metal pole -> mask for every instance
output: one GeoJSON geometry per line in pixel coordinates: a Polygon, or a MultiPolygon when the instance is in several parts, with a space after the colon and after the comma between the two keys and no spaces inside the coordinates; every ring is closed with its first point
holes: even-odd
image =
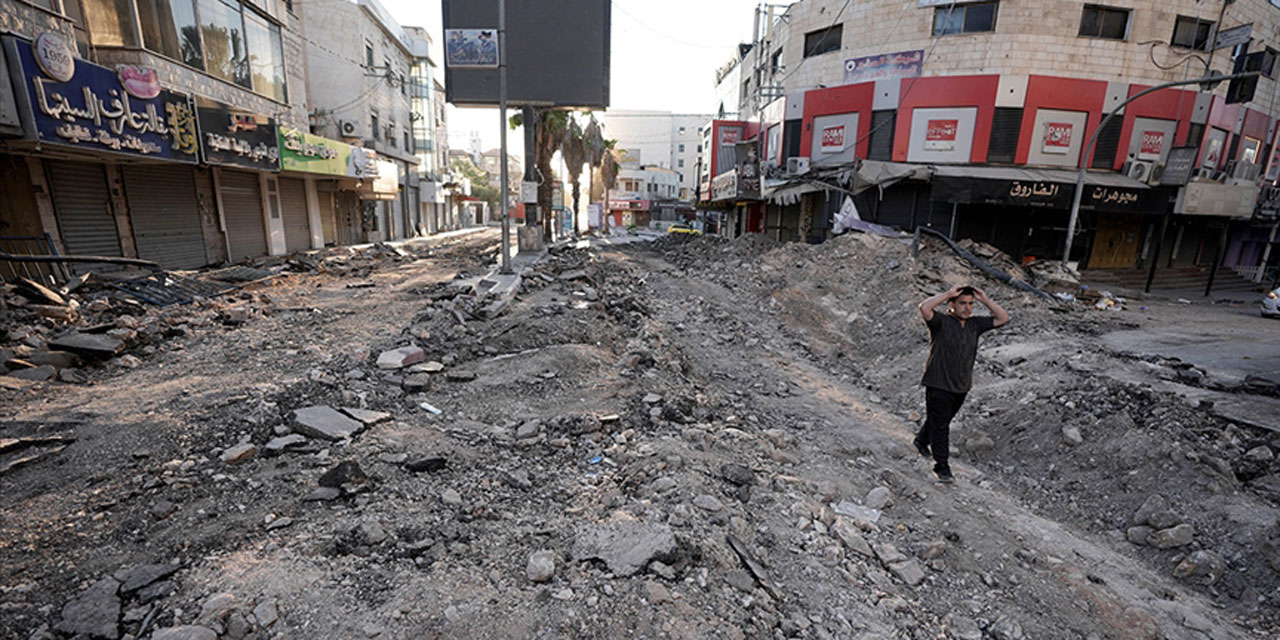
{"type": "Polygon", "coordinates": [[[1162,247],[1162,241],[1167,232],[1168,223],[1171,214],[1166,212],[1162,219],[1160,227],[1159,234],[1156,238],[1154,252],[1152,256],[1144,291],[1146,293],[1150,293],[1154,278],[1162,247]]]}
{"type": "Polygon", "coordinates": [[[1214,83],[1261,75],[1258,71],[1234,74],[1169,82],[1151,87],[1132,96],[1113,108],[1103,119],[1095,129],[1081,152],[1078,173],[1068,225],[1062,262],[1066,264],[1069,260],[1083,192],[1083,187],[1088,164],[1087,161],[1100,133],[1119,110],[1138,99],[1156,91],[1177,86],[1210,82],[1214,83]]]}
{"type": "Polygon", "coordinates": [[[499,91],[500,131],[500,213],[502,221],[501,241],[502,253],[500,272],[504,274],[512,273],[510,250],[509,182],[507,156],[507,71],[505,47],[505,0],[498,0],[499,91]]]}
{"type": "Polygon", "coordinates": [[[1225,261],[1225,253],[1230,227],[1230,223],[1226,222],[1221,231],[1212,266],[1204,294],[1205,297],[1209,297],[1219,268],[1222,262],[1225,261]]]}

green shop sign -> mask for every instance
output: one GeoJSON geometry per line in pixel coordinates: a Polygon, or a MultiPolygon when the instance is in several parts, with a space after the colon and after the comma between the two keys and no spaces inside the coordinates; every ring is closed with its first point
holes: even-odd
{"type": "Polygon", "coordinates": [[[376,154],[365,149],[298,130],[281,127],[279,131],[282,170],[367,179],[378,178],[378,170],[376,154]]]}

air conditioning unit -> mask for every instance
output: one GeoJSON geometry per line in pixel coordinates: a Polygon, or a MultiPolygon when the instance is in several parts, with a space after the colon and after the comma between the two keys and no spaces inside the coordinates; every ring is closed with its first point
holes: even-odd
{"type": "Polygon", "coordinates": [[[1124,171],[1127,176],[1136,180],[1144,182],[1148,181],[1153,173],[1154,163],[1149,161],[1132,160],[1134,161],[1127,162],[1124,171]]]}
{"type": "Polygon", "coordinates": [[[810,162],[809,158],[803,157],[789,157],[787,160],[787,174],[798,175],[807,173],[810,169],[810,162]]]}
{"type": "Polygon", "coordinates": [[[1147,184],[1154,186],[1159,185],[1166,166],[1164,163],[1154,162],[1147,180],[1147,184]]]}
{"type": "Polygon", "coordinates": [[[1238,162],[1231,173],[1231,177],[1236,180],[1244,182],[1251,182],[1256,181],[1260,173],[1260,167],[1256,164],[1249,162],[1238,162]]]}
{"type": "Polygon", "coordinates": [[[341,137],[348,138],[353,138],[358,137],[357,127],[355,122],[347,120],[339,120],[339,130],[341,137]]]}

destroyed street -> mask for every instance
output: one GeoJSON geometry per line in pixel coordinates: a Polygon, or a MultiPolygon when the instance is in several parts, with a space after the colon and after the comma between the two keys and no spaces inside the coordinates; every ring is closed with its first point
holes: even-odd
{"type": "MultiPolygon", "coordinates": [[[[241,281],[161,307],[146,300],[183,287],[156,281],[133,292],[90,280],[67,294],[13,282],[0,294],[0,382],[0,637],[121,639],[624,637],[724,638],[1271,639],[1280,634],[1279,322],[1257,317],[1256,306],[1089,298],[1070,272],[1019,275],[1044,290],[1076,293],[1048,299],[985,275],[940,241],[849,233],[819,245],[669,235],[648,243],[567,243],[519,266],[518,281],[485,281],[497,262],[498,232],[483,229],[442,238],[299,254],[260,271],[241,267],[241,281]],[[951,428],[955,485],[940,484],[910,442],[925,413],[920,375],[930,344],[916,304],[965,282],[979,285],[1012,314],[1012,323],[982,338],[970,396],[951,428]]],[[[989,246],[966,245],[999,269],[1023,271],[989,246]]]]}

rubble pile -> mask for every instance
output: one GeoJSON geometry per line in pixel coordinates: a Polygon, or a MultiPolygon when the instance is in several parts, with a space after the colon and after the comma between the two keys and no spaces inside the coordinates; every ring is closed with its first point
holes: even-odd
{"type": "MultiPolygon", "coordinates": [[[[1236,638],[1247,614],[1220,614],[1162,584],[1112,587],[1135,572],[1101,546],[1056,546],[987,494],[996,486],[1158,568],[1173,583],[1201,593],[1252,594],[1263,574],[1241,570],[1248,546],[1280,543],[1268,537],[1230,539],[1171,478],[1215,465],[1202,450],[1214,449],[1231,476],[1202,474],[1205,486],[1237,487],[1275,474],[1274,443],[1137,388],[1080,382],[1017,388],[1032,371],[1072,372],[1068,365],[1017,348],[1026,336],[1070,328],[1096,333],[1107,318],[991,287],[1017,318],[980,363],[980,376],[1012,382],[981,391],[956,431],[962,459],[983,469],[970,486],[951,492],[917,476],[910,448],[885,441],[920,404],[914,385],[926,343],[911,332],[920,295],[974,274],[953,257],[890,240],[848,236],[819,247],[696,238],[615,250],[559,246],[513,281],[492,275],[491,234],[420,260],[390,258],[365,266],[327,256],[265,294],[242,292],[218,308],[201,303],[186,311],[186,345],[131,373],[132,393],[98,385],[102,397],[62,441],[65,465],[32,462],[6,476],[0,541],[33,540],[32,545],[0,544],[0,637],[65,638],[469,637],[894,638],[1102,638],[1138,627],[1149,637],[1236,638]],[[1110,455],[1141,457],[1103,435],[1147,433],[1148,450],[1168,446],[1168,469],[1117,479],[1110,455]],[[35,534],[18,528],[41,517],[58,523],[35,534]],[[1033,427],[1039,417],[1061,425],[1048,435],[1033,427]],[[1107,422],[1123,412],[1135,425],[1107,422]],[[509,298],[493,292],[516,281],[509,298]]],[[[86,389],[64,385],[47,405],[23,399],[30,438],[48,416],[81,405],[86,389]]],[[[1275,628],[1259,615],[1250,623],[1260,634],[1275,628]]]]}

